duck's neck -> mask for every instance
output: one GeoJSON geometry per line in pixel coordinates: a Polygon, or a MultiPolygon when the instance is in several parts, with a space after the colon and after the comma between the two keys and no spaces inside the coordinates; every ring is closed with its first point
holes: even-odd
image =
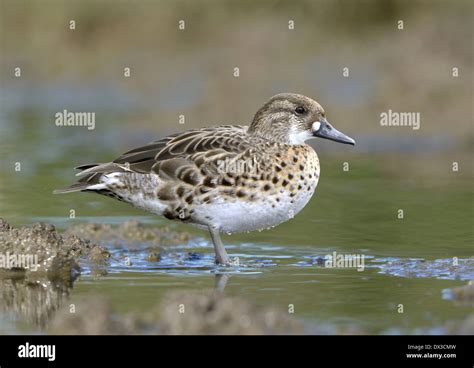
{"type": "Polygon", "coordinates": [[[288,134],[266,134],[263,132],[256,131],[252,132],[248,132],[249,136],[256,140],[267,141],[273,143],[289,145],[296,146],[301,145],[305,145],[305,142],[312,137],[311,133],[307,132],[296,132],[288,134]]]}

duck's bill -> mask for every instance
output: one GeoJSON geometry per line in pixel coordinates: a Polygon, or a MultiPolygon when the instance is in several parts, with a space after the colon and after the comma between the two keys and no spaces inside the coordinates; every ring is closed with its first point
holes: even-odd
{"type": "Polygon", "coordinates": [[[334,128],[327,120],[320,120],[322,121],[313,123],[313,136],[326,139],[345,144],[355,145],[355,140],[334,128]]]}

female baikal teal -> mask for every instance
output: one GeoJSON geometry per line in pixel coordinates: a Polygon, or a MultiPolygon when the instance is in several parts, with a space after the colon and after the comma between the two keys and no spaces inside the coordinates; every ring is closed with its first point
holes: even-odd
{"type": "Polygon", "coordinates": [[[225,125],[186,131],[171,135],[125,153],[112,162],[91,164],[79,166],[79,181],[67,188],[56,190],[55,193],[84,192],[94,192],[118,199],[155,214],[208,229],[212,238],[218,264],[229,264],[230,260],[220,238],[220,232],[245,232],[273,227],[292,218],[307,204],[315,191],[320,175],[319,159],[313,148],[305,143],[309,139],[319,137],[354,146],[355,141],[334,128],[326,119],[324,110],[320,104],[306,96],[290,93],[283,93],[272,97],[257,113],[249,126],[235,125],[225,125]]]}

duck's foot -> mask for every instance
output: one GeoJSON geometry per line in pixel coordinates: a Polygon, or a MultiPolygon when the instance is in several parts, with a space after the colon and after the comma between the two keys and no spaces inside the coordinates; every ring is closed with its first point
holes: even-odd
{"type": "Polygon", "coordinates": [[[237,267],[240,265],[240,261],[238,257],[235,257],[231,258],[226,255],[227,257],[224,259],[218,257],[220,256],[216,256],[215,263],[216,265],[230,267],[237,267]]]}

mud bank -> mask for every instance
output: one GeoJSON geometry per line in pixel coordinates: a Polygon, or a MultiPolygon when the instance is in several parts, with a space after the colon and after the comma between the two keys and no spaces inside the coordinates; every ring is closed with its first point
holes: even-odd
{"type": "Polygon", "coordinates": [[[8,224],[4,219],[0,219],[0,272],[5,278],[12,271],[15,277],[22,273],[27,276],[68,279],[73,278],[79,274],[81,269],[80,264],[85,262],[92,271],[101,267],[105,273],[107,262],[111,255],[108,249],[116,247],[125,247],[130,250],[137,248],[145,249],[145,260],[154,262],[160,259],[160,254],[166,247],[187,242],[190,237],[187,233],[173,231],[166,227],[160,228],[148,228],[136,221],[128,221],[118,226],[113,226],[106,224],[89,223],[74,225],[61,234],[52,224],[37,223],[30,226],[15,228],[8,224]]]}
{"type": "Polygon", "coordinates": [[[30,325],[44,327],[50,318],[60,307],[69,296],[74,281],[81,271],[81,263],[87,263],[90,269],[94,270],[106,267],[110,254],[106,249],[92,242],[73,235],[60,234],[53,225],[39,223],[18,228],[14,228],[4,220],[0,218],[0,311],[30,325]]]}
{"type": "MultiPolygon", "coordinates": [[[[51,318],[68,300],[77,276],[85,272],[95,276],[105,276],[110,270],[114,246],[126,247],[127,255],[135,248],[141,248],[140,254],[149,262],[157,262],[164,247],[181,243],[189,239],[188,235],[175,232],[167,228],[157,229],[149,229],[134,221],[126,222],[118,226],[89,223],[76,225],[64,232],[59,232],[52,224],[38,223],[17,228],[0,218],[0,312],[11,315],[15,319],[42,328],[48,325],[51,318]]],[[[89,315],[105,316],[106,312],[100,301],[92,303],[89,315]]],[[[108,330],[124,333],[123,329],[109,326],[105,328],[103,323],[98,323],[98,330],[108,330]]],[[[85,324],[86,331],[92,329],[85,324]]]]}
{"type": "Polygon", "coordinates": [[[241,298],[226,296],[216,291],[192,292],[180,292],[170,292],[157,306],[149,312],[142,315],[134,313],[121,316],[114,314],[108,301],[98,298],[86,300],[76,306],[75,313],[70,313],[69,307],[61,310],[52,321],[47,332],[53,334],[199,334],[300,334],[305,332],[302,323],[295,317],[288,313],[274,309],[258,307],[241,298]]]}
{"type": "Polygon", "coordinates": [[[127,259],[134,258],[139,253],[141,260],[151,263],[159,262],[163,256],[169,254],[169,250],[175,245],[187,244],[191,237],[187,232],[178,232],[173,230],[168,227],[147,227],[137,221],[131,220],[123,223],[117,226],[113,226],[109,224],[89,223],[74,225],[65,231],[66,234],[93,241],[108,248],[123,262],[127,259]],[[123,252],[118,251],[122,248],[123,252]]]}
{"type": "Polygon", "coordinates": [[[186,233],[173,231],[169,227],[153,228],[146,227],[137,221],[127,221],[117,226],[112,226],[108,224],[88,223],[75,225],[66,230],[65,234],[75,236],[97,242],[102,244],[105,243],[112,246],[121,246],[125,245],[129,247],[138,244],[146,244],[150,246],[167,246],[181,244],[190,240],[190,235],[186,233]]]}
{"type": "Polygon", "coordinates": [[[52,224],[37,223],[30,226],[15,228],[11,226],[4,220],[0,218],[0,276],[6,277],[13,276],[12,271],[17,276],[21,274],[26,277],[34,279],[42,278],[68,280],[74,279],[80,272],[79,260],[83,259],[96,264],[107,262],[110,255],[106,249],[88,240],[82,239],[74,235],[60,234],[52,224]]]}

